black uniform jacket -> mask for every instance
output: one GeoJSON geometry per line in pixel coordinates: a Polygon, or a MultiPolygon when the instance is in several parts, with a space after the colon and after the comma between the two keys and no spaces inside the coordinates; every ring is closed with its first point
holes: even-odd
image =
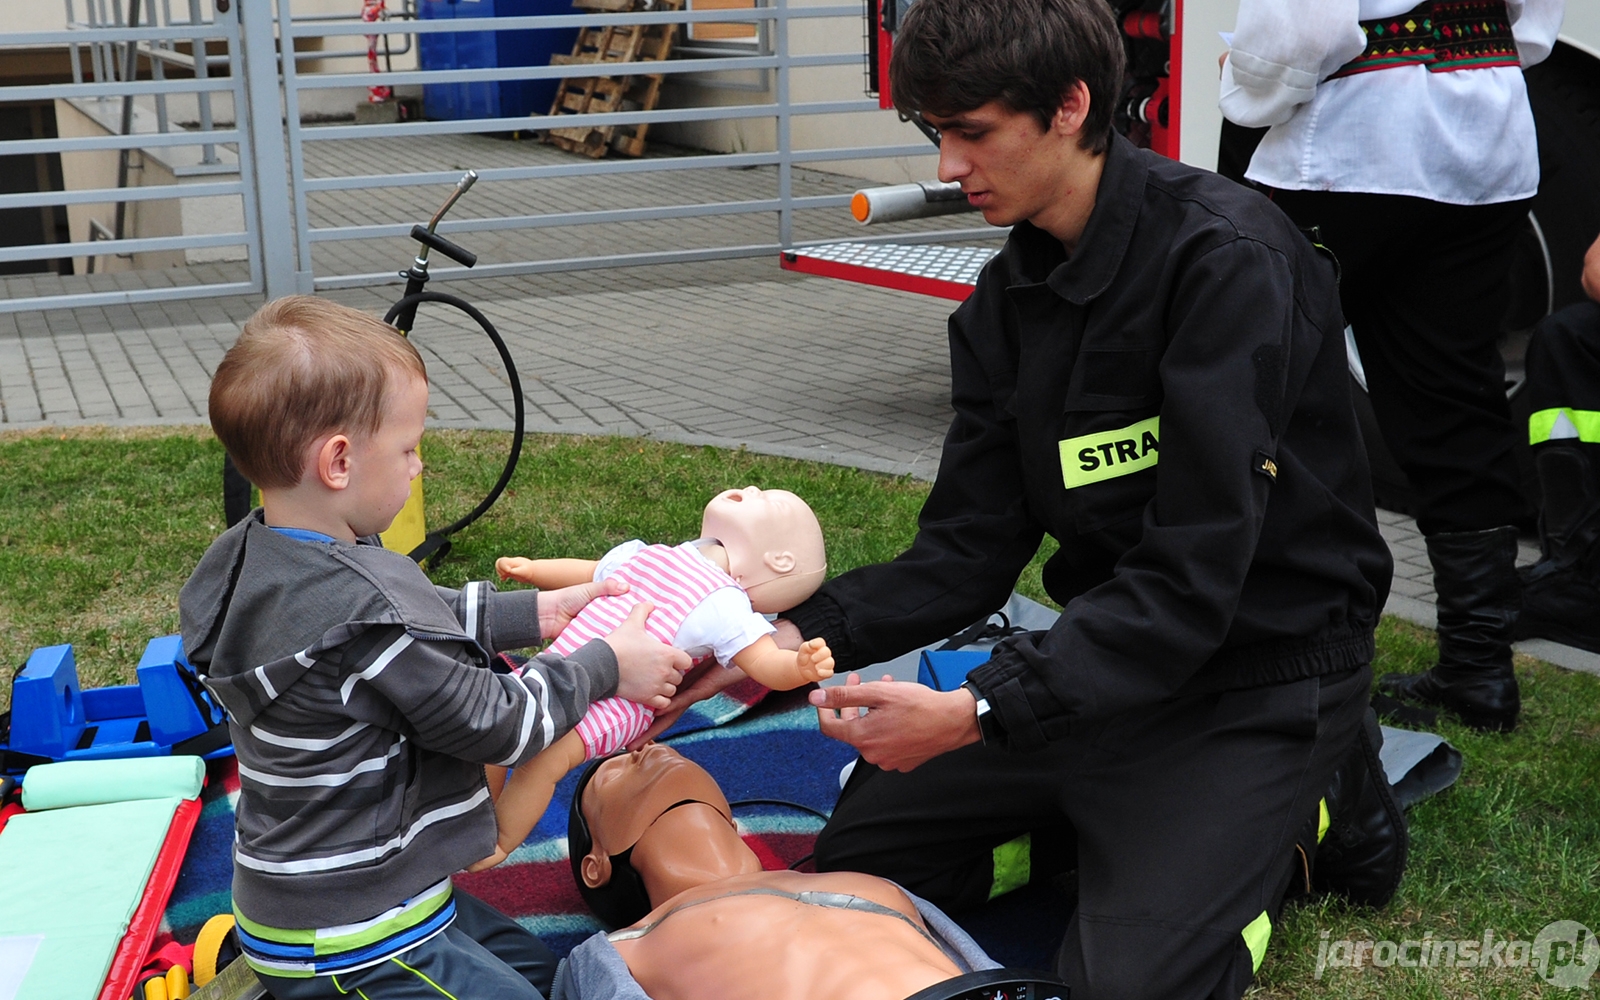
{"type": "Polygon", "coordinates": [[[1085,723],[1181,694],[1247,687],[1349,670],[1371,661],[1374,626],[1389,586],[1393,563],[1376,526],[1365,454],[1351,403],[1342,320],[1333,267],[1267,198],[1215,175],[1144,151],[1115,136],[1090,220],[1075,254],[1042,230],[1020,223],[949,323],[954,418],[912,548],[891,562],[844,573],[787,615],[806,636],[824,635],[844,670],[861,668],[949,635],[1002,605],[1047,531],[1061,546],[1044,568],[1044,587],[1065,610],[1051,630],[1009,639],[969,678],[989,701],[1013,749],[1035,748],[1085,723]]]}

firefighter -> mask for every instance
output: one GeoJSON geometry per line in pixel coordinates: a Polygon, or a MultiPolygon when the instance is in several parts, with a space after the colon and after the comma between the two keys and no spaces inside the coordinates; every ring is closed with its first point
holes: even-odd
{"type": "Polygon", "coordinates": [[[1546,638],[1600,653],[1600,242],[1598,238],[1586,253],[1581,285],[1590,300],[1571,305],[1545,318],[1536,327],[1526,355],[1527,391],[1530,403],[1529,434],[1541,491],[1540,531],[1542,559],[1527,572],[1523,613],[1518,624],[1519,638],[1546,638]]]}
{"type": "Polygon", "coordinates": [[[1060,544],[1044,568],[1044,587],[1065,609],[1052,629],[1010,638],[954,692],[895,682],[854,683],[812,693],[824,730],[862,753],[816,848],[818,870],[858,870],[887,877],[946,908],[971,907],[1019,885],[1076,869],[1077,901],[1055,964],[1075,998],[1241,996],[1260,964],[1286,892],[1317,884],[1375,904],[1393,894],[1405,862],[1405,825],[1377,762],[1377,731],[1368,707],[1374,629],[1390,583],[1392,560],[1376,526],[1368,472],[1350,400],[1334,267],[1265,197],[1208,173],[1135,148],[1110,127],[1124,63],[1116,23],[1103,0],[917,0],[901,26],[890,69],[895,103],[940,134],[940,180],[956,181],[989,223],[1015,227],[949,324],[954,418],[912,547],[894,561],[841,574],[779,623],[783,637],[824,636],[845,670],[862,668],[949,635],[1003,605],[1047,532],[1060,544]]]}

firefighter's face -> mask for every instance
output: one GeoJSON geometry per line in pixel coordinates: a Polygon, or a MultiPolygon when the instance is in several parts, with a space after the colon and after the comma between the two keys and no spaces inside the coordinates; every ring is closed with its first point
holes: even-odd
{"type": "Polygon", "coordinates": [[[946,182],[959,182],[968,199],[992,226],[1009,226],[1025,220],[1040,221],[1070,190],[1079,160],[1089,156],[1077,145],[1088,104],[1088,90],[1080,81],[1047,128],[1032,112],[1015,110],[996,100],[968,112],[949,116],[924,114],[923,119],[941,133],[938,178],[946,182]]]}

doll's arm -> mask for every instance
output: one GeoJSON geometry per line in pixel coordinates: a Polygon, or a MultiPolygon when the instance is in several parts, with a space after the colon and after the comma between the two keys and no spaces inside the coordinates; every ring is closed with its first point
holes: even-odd
{"type": "Polygon", "coordinates": [[[798,651],[781,650],[769,634],[760,638],[733,656],[733,662],[749,676],[768,687],[777,690],[788,690],[830,677],[833,673],[834,659],[824,639],[815,638],[803,643],[798,651]]]}
{"type": "MultiPolygon", "coordinates": [[[[498,833],[495,853],[469,867],[468,871],[477,872],[499,864],[524,841],[548,807],[556,785],[567,772],[584,762],[585,748],[579,733],[574,730],[511,772],[497,796],[495,806],[498,833]]],[[[491,791],[495,782],[491,776],[491,791]]]]}
{"type": "Polygon", "coordinates": [[[528,559],[520,557],[501,557],[495,563],[496,573],[503,579],[512,579],[535,586],[542,590],[550,590],[592,582],[598,562],[594,560],[572,559],[528,559]]]}

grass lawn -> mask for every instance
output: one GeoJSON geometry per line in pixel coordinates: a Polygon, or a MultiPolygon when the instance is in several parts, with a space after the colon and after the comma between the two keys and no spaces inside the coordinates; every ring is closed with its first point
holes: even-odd
{"type": "MultiPolygon", "coordinates": [[[[1566,918],[1600,930],[1600,679],[1522,659],[1524,722],[1510,736],[1483,736],[1443,721],[1440,729],[1466,756],[1466,771],[1456,787],[1412,810],[1412,863],[1398,899],[1383,911],[1352,910],[1327,902],[1294,908],[1277,927],[1253,995],[1264,997],[1404,998],[1566,996],[1570,991],[1541,983],[1528,967],[1455,968],[1332,967],[1315,976],[1322,941],[1481,940],[1486,934],[1529,941],[1548,923],[1566,918]]],[[[128,683],[147,639],[177,631],[177,594],[186,576],[222,524],[219,445],[200,431],[94,429],[0,434],[0,663],[16,666],[37,646],[71,641],[85,685],[128,683]]],[[[489,577],[496,555],[595,556],[628,537],[675,542],[695,535],[702,505],[716,490],[750,484],[791,489],[813,503],[828,539],[831,572],[894,556],[911,539],[926,484],[826,465],[645,441],[532,436],[511,489],[485,518],[457,538],[454,552],[431,573],[444,586],[489,577]]],[[[497,477],[508,435],[490,432],[434,432],[423,443],[430,524],[468,509],[497,477]]],[[[1435,655],[1432,633],[1387,619],[1379,633],[1377,672],[1423,670],[1435,655]]],[[[1042,553],[1018,588],[1044,600],[1037,575],[1042,553]]],[[[9,685],[0,685],[0,711],[9,705],[9,685]]]]}

